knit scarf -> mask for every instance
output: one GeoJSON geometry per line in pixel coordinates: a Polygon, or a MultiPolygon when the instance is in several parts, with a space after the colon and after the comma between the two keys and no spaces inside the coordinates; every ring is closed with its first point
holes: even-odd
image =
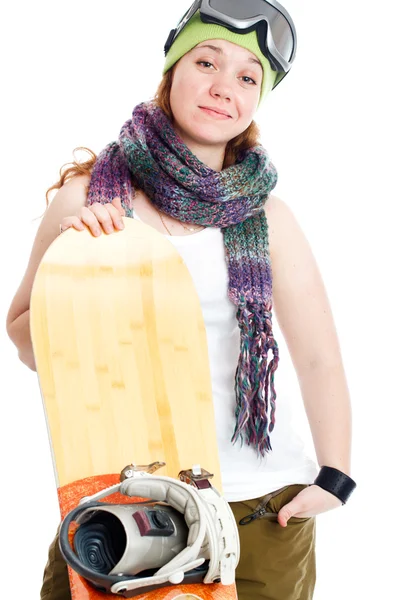
{"type": "Polygon", "coordinates": [[[99,154],[92,171],[87,204],[111,202],[118,195],[127,217],[132,217],[132,199],[135,181],[159,210],[180,221],[222,229],[229,280],[228,298],[236,307],[236,316],[240,332],[240,351],[234,385],[236,394],[235,425],[231,441],[235,443],[238,439],[257,450],[257,454],[263,456],[272,449],[270,438],[275,422],[276,395],[274,385],[274,375],[279,359],[278,346],[272,334],[272,279],[268,240],[268,228],[264,205],[277,181],[277,172],[263,146],[258,145],[241,152],[235,164],[220,171],[213,170],[195,156],[175,131],[169,118],[152,100],[138,104],[134,109],[131,118],[122,125],[118,140],[110,143],[99,154]],[[269,350],[273,355],[268,364],[269,350]]]}

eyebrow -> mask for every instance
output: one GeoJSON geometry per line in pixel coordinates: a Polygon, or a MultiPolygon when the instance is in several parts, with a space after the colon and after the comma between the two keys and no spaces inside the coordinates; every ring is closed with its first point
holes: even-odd
{"type": "MultiPolygon", "coordinates": [[[[220,54],[224,54],[224,52],[222,48],[210,44],[206,44],[201,46],[197,46],[195,49],[205,48],[209,48],[215,51],[220,54]]],[[[259,64],[261,68],[263,68],[261,63],[259,60],[255,58],[249,57],[248,62],[259,64]]]]}

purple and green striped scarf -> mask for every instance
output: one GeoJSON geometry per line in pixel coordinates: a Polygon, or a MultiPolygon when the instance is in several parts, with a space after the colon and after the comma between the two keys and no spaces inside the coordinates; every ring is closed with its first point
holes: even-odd
{"type": "Polygon", "coordinates": [[[275,421],[276,395],[274,385],[274,375],[279,359],[278,346],[272,334],[272,276],[268,242],[268,225],[263,206],[277,181],[277,172],[262,144],[255,146],[242,152],[235,164],[221,171],[215,171],[199,160],[176,133],[169,118],[152,100],[135,106],[131,118],[122,125],[118,141],[112,142],[101,151],[93,168],[87,203],[108,203],[118,195],[128,217],[132,217],[131,199],[134,194],[134,179],[157,208],[180,221],[222,229],[229,277],[228,297],[237,307],[236,316],[240,330],[240,352],[235,379],[236,407],[236,425],[231,439],[234,444],[238,439],[255,447],[261,456],[272,449],[269,433],[273,430],[275,421]],[[269,350],[273,356],[268,364],[269,350]]]}

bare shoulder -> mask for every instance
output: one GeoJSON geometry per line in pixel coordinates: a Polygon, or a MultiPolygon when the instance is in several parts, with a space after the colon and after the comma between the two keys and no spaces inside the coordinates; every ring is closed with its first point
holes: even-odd
{"type": "Polygon", "coordinates": [[[310,368],[320,365],[337,367],[340,351],[328,295],[318,263],[303,227],[288,204],[278,197],[270,195],[265,206],[268,225],[273,291],[273,303],[280,328],[285,338],[294,365],[299,376],[310,373],[310,368]]]}
{"type": "Polygon", "coordinates": [[[45,223],[52,221],[51,217],[54,217],[59,223],[64,216],[74,215],[79,214],[80,210],[86,203],[91,177],[90,175],[83,174],[81,175],[76,175],[67,180],[55,194],[47,210],[45,217],[45,223]]]}
{"type": "Polygon", "coordinates": [[[276,211],[284,204],[285,204],[278,196],[271,194],[269,194],[268,199],[265,205],[265,211],[269,225],[271,222],[271,220],[275,218],[276,211]]]}
{"type": "Polygon", "coordinates": [[[83,188],[87,191],[89,187],[91,179],[91,175],[81,174],[83,175],[76,175],[72,177],[65,182],[62,187],[68,189],[72,189],[83,188]]]}
{"type": "Polygon", "coordinates": [[[264,208],[268,225],[268,229],[269,247],[271,256],[277,253],[278,245],[285,243],[294,227],[298,226],[297,222],[293,213],[288,204],[276,195],[270,194],[264,208]]]}
{"type": "Polygon", "coordinates": [[[293,270],[295,270],[298,280],[303,282],[318,279],[319,275],[315,257],[305,232],[294,212],[287,203],[277,196],[270,195],[265,207],[265,212],[267,217],[269,250],[273,275],[275,279],[275,289],[276,293],[280,288],[287,289],[288,284],[287,277],[290,276],[294,280],[293,270]]]}

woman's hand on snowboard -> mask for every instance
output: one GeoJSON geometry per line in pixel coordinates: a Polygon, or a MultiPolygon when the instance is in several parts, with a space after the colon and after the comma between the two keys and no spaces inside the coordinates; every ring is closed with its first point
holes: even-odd
{"type": "Polygon", "coordinates": [[[125,216],[125,211],[121,204],[120,197],[116,197],[109,203],[103,204],[99,203],[95,203],[89,206],[85,206],[81,208],[79,216],[72,216],[64,217],[60,224],[60,233],[71,227],[75,228],[76,230],[81,231],[88,228],[94,236],[99,236],[103,232],[109,234],[124,229],[124,225],[121,216],[125,216]]]}

